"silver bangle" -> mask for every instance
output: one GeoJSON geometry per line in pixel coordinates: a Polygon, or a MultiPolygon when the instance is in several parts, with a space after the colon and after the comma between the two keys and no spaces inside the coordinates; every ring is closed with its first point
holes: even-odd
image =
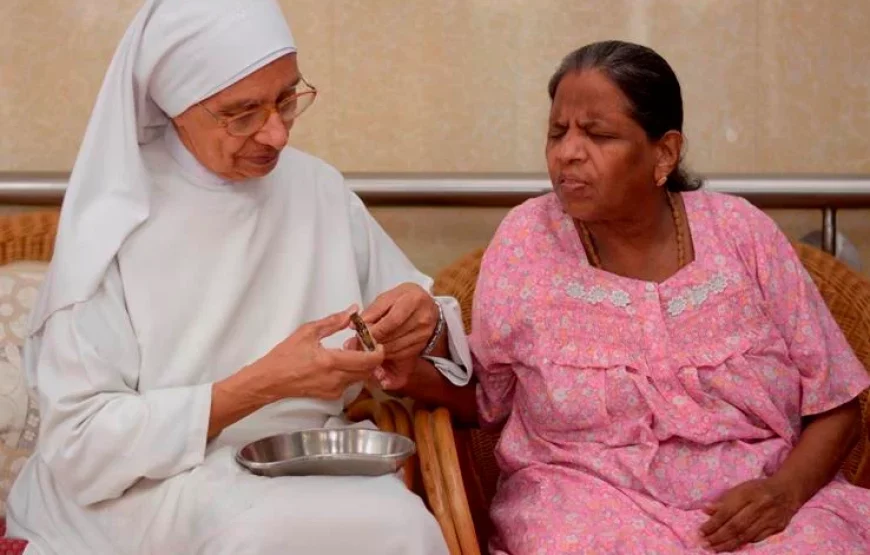
{"type": "Polygon", "coordinates": [[[431,338],[422,351],[420,356],[429,356],[436,346],[442,335],[445,327],[445,320],[442,307],[437,301],[435,301],[438,311],[438,319],[431,338]]]}

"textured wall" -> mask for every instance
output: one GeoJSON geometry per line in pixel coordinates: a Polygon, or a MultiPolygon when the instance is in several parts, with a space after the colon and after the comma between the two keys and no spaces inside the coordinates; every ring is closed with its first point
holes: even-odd
{"type": "MultiPolygon", "coordinates": [[[[870,0],[607,0],[282,0],[299,43],[302,70],[323,91],[317,103],[296,128],[294,142],[350,172],[533,172],[543,170],[543,134],[547,103],[544,84],[562,55],[586,42],[607,38],[631,39],[656,47],[674,66],[684,85],[691,164],[700,172],[755,173],[869,173],[870,165],[870,0]]],[[[106,66],[117,42],[140,2],[131,0],[1,0],[0,5],[0,170],[69,170],[106,66]]]]}
{"type": "MultiPolygon", "coordinates": [[[[575,47],[596,40],[616,37],[650,44],[673,64],[684,86],[690,164],[705,173],[870,173],[870,0],[607,0],[281,0],[299,44],[301,68],[322,91],[318,101],[294,130],[293,142],[349,172],[537,172],[543,170],[543,137],[547,108],[545,83],[562,56],[575,47]]],[[[0,0],[0,171],[69,171],[109,59],[139,0],[0,0]]],[[[463,252],[487,242],[505,211],[501,209],[401,208],[375,208],[376,216],[418,265],[431,274],[463,252]]],[[[870,267],[870,228],[865,212],[842,213],[840,224],[870,267]]],[[[794,238],[819,227],[815,212],[774,212],[779,224],[794,238]]]]}

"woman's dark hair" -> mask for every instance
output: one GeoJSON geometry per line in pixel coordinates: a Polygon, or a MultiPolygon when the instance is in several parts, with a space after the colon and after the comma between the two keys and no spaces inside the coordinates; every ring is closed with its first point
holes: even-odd
{"type": "MultiPolygon", "coordinates": [[[[683,108],[680,84],[673,70],[664,58],[648,47],[621,41],[605,41],[589,44],[567,55],[549,81],[548,90],[551,101],[555,98],[556,91],[563,78],[571,72],[593,69],[600,71],[612,81],[628,99],[631,105],[631,117],[643,128],[650,140],[657,140],[670,130],[683,131],[683,108]]],[[[702,186],[700,180],[689,175],[682,166],[682,154],[679,163],[667,178],[667,188],[673,192],[696,190],[702,186]]]]}

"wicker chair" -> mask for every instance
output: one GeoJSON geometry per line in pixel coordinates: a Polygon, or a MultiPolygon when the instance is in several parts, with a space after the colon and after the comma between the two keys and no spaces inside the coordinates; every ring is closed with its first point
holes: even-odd
{"type": "MultiPolygon", "coordinates": [[[[495,493],[499,472],[493,454],[499,435],[475,429],[454,429],[448,412],[442,408],[432,412],[422,409],[415,410],[412,424],[405,405],[394,400],[380,402],[364,394],[347,409],[348,418],[355,421],[369,418],[381,429],[397,432],[416,440],[419,456],[408,461],[405,468],[405,483],[425,499],[440,525],[452,555],[477,554],[483,552],[492,529],[488,514],[489,504],[495,493]]],[[[859,357],[870,369],[870,283],[831,257],[811,247],[797,245],[798,252],[859,357]]],[[[58,210],[47,210],[0,217],[0,265],[22,260],[47,261],[51,259],[58,222],[58,210]]],[[[470,330],[472,300],[483,249],[464,256],[437,276],[435,285],[436,293],[454,296],[460,302],[465,328],[470,330]]],[[[865,396],[862,400],[864,427],[860,442],[844,466],[845,474],[856,484],[870,487],[870,465],[867,446],[870,423],[870,407],[865,396]]],[[[0,537],[0,551],[17,555],[23,552],[27,542],[0,537]]],[[[5,532],[5,522],[0,519],[0,536],[5,532]]]]}
{"type": "MultiPolygon", "coordinates": [[[[487,511],[496,489],[499,472],[493,453],[499,434],[478,429],[454,428],[449,414],[443,407],[432,412],[417,410],[415,416],[415,427],[429,427],[432,431],[426,435],[416,434],[421,454],[435,453],[438,460],[423,464],[428,467],[437,467],[437,471],[423,474],[424,481],[438,482],[427,486],[430,504],[448,508],[453,522],[441,524],[451,545],[458,544],[459,548],[451,551],[451,555],[466,555],[486,553],[486,545],[493,530],[487,511]]],[[[796,244],[795,248],[858,357],[870,372],[870,282],[828,254],[803,244],[796,244]]],[[[472,300],[483,253],[482,248],[466,255],[436,276],[435,287],[437,294],[454,296],[460,303],[466,331],[470,331],[472,300]]],[[[846,477],[857,485],[870,488],[870,404],[866,393],[861,397],[862,431],[859,442],[843,466],[846,477]]]]}
{"type": "Polygon", "coordinates": [[[0,265],[23,260],[48,262],[53,254],[54,241],[58,226],[59,214],[58,210],[47,210],[43,211],[26,212],[0,217],[0,265]]]}

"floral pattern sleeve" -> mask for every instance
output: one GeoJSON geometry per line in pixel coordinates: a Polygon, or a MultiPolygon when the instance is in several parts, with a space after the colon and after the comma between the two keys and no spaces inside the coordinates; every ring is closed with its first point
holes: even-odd
{"type": "Polygon", "coordinates": [[[799,370],[801,383],[801,415],[806,416],[829,411],[855,398],[870,385],[870,376],[855,355],[815,285],[786,237],[766,215],[757,211],[758,224],[754,233],[757,278],[770,316],[784,338],[790,357],[799,370]]]}
{"type": "Polygon", "coordinates": [[[517,380],[511,362],[511,355],[504,328],[510,324],[503,320],[506,313],[510,313],[509,304],[513,301],[498,285],[504,282],[503,273],[508,270],[502,262],[502,244],[510,242],[510,230],[512,226],[509,218],[503,223],[483,258],[474,297],[470,342],[474,364],[474,371],[478,378],[477,399],[479,417],[482,427],[497,427],[505,421],[511,412],[517,380]]]}

